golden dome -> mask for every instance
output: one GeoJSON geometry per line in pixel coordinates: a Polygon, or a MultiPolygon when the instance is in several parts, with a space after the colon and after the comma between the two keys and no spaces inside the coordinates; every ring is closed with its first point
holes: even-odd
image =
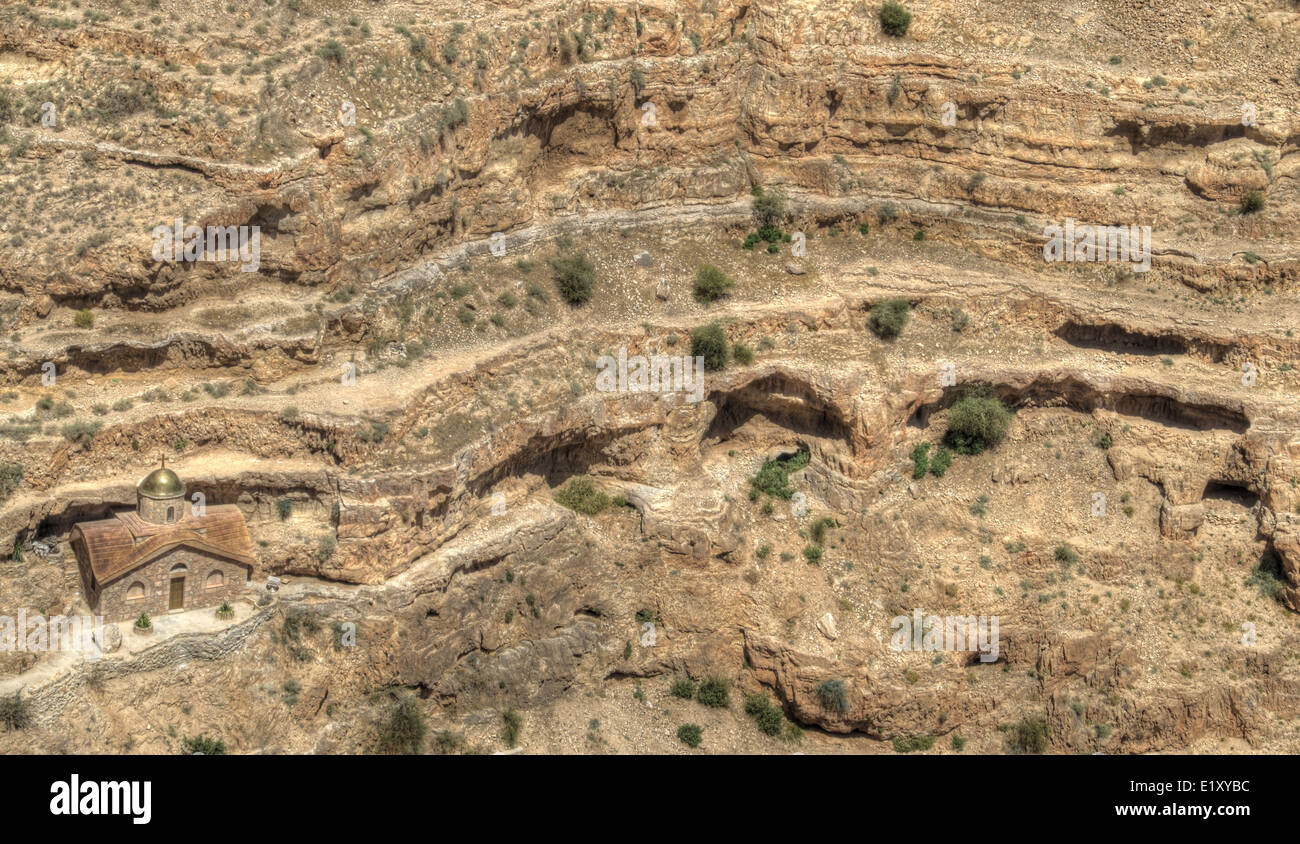
{"type": "Polygon", "coordinates": [[[161,467],[148,474],[137,486],[137,491],[140,495],[154,499],[163,499],[183,497],[186,489],[184,484],[172,469],[161,467]]]}

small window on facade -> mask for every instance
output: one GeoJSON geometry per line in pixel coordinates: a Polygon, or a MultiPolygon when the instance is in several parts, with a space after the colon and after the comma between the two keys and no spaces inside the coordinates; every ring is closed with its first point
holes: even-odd
{"type": "Polygon", "coordinates": [[[168,507],[166,513],[166,521],[170,522],[174,521],[174,515],[175,511],[174,507],[168,507]]]}
{"type": "Polygon", "coordinates": [[[143,599],[146,595],[146,590],[144,584],[141,582],[134,582],[128,589],[126,596],[128,600],[134,600],[143,599]]]}
{"type": "Polygon", "coordinates": [[[224,586],[224,574],[220,571],[213,571],[208,576],[205,583],[205,588],[218,588],[224,586]]]}

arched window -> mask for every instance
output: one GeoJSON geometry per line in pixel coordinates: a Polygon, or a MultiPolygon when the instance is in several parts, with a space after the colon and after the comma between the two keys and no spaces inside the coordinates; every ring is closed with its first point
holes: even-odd
{"type": "Polygon", "coordinates": [[[145,586],[142,582],[136,581],[128,589],[126,596],[127,600],[139,600],[146,597],[146,590],[145,586]]]}
{"type": "Polygon", "coordinates": [[[170,569],[170,574],[174,576],[178,575],[182,575],[187,572],[187,566],[183,563],[178,563],[170,569]]]}
{"type": "Polygon", "coordinates": [[[224,576],[222,572],[218,570],[213,570],[207,577],[204,587],[209,589],[222,587],[224,584],[224,576]]]}

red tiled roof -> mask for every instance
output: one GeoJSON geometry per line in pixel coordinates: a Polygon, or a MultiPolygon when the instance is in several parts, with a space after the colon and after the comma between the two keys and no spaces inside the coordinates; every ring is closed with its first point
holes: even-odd
{"type": "Polygon", "coordinates": [[[170,524],[155,524],[144,521],[134,510],[120,513],[110,518],[77,524],[73,529],[70,539],[74,542],[80,540],[97,583],[102,586],[130,572],[175,547],[186,546],[213,554],[251,567],[255,561],[255,555],[242,511],[235,505],[216,505],[206,507],[206,514],[201,517],[190,516],[170,524]]]}

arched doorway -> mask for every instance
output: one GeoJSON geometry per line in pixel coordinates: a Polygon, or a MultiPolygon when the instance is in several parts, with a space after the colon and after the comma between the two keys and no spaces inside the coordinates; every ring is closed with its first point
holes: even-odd
{"type": "Polygon", "coordinates": [[[184,564],[177,564],[170,570],[170,583],[168,611],[180,610],[184,608],[184,588],[187,569],[184,564]]]}

